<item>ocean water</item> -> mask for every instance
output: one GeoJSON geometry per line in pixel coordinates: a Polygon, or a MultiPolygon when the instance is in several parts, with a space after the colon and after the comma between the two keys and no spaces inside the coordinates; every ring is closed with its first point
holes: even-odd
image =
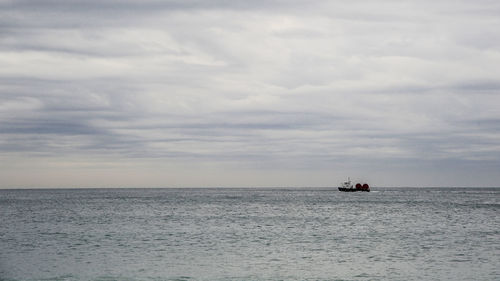
{"type": "Polygon", "coordinates": [[[344,193],[331,189],[304,188],[256,189],[221,189],[104,189],[0,190],[0,280],[500,280],[500,188],[380,188],[368,193],[344,193]]]}

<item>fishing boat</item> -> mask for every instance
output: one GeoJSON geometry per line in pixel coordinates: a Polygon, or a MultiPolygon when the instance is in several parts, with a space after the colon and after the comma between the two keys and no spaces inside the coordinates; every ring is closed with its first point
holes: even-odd
{"type": "Polygon", "coordinates": [[[355,192],[360,191],[369,192],[370,190],[370,188],[368,184],[364,183],[365,184],[357,183],[354,187],[350,179],[349,177],[348,180],[348,181],[343,182],[341,186],[339,187],[338,188],[339,191],[346,192],[355,192]]]}

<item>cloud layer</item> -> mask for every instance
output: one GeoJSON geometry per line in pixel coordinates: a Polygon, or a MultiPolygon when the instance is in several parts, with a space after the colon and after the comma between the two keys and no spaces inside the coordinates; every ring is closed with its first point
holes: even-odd
{"type": "Polygon", "coordinates": [[[36,186],[331,186],[348,174],[380,185],[494,185],[500,181],[500,97],[500,4],[496,1],[323,1],[130,1],[53,1],[0,1],[0,152],[3,187],[36,186]]]}

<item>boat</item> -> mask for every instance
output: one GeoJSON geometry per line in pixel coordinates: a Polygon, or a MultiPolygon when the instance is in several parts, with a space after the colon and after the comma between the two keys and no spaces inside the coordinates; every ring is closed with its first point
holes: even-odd
{"type": "Polygon", "coordinates": [[[365,192],[370,192],[370,188],[368,184],[366,183],[362,184],[360,183],[357,183],[354,187],[353,185],[350,179],[350,178],[347,179],[349,180],[344,182],[343,181],[342,186],[338,187],[338,190],[344,192],[356,192],[360,191],[365,192]]]}

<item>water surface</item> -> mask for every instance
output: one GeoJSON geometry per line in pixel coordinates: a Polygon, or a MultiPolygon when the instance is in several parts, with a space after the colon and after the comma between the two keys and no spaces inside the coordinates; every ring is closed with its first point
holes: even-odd
{"type": "Polygon", "coordinates": [[[342,193],[332,189],[299,188],[261,189],[104,189],[0,190],[0,280],[500,280],[500,188],[469,189],[461,188],[381,188],[369,193],[342,193]]]}

